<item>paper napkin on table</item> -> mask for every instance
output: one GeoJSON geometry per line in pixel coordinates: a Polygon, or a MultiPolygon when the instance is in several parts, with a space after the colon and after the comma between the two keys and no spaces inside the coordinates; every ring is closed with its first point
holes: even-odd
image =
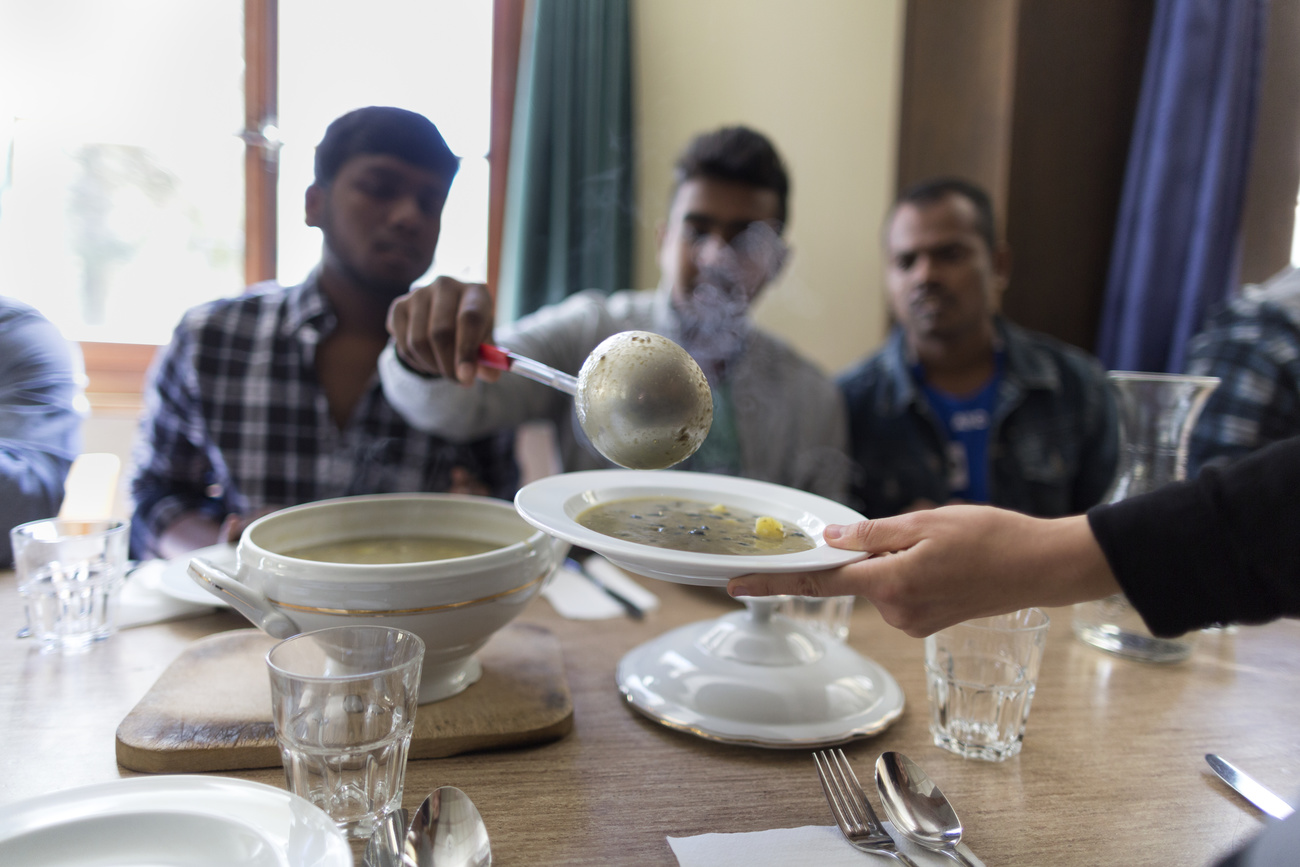
{"type": "Polygon", "coordinates": [[[167,594],[161,589],[160,576],[168,561],[163,560],[155,560],[142,563],[130,573],[117,598],[116,626],[120,629],[193,617],[212,613],[216,606],[202,605],[175,598],[167,594]]]}
{"type": "MultiPolygon", "coordinates": [[[[563,564],[553,576],[543,594],[559,614],[565,618],[583,620],[608,619],[627,615],[625,608],[591,580],[563,564]]],[[[607,586],[635,603],[647,613],[659,607],[659,598],[643,587],[618,567],[598,555],[587,557],[584,567],[592,572],[607,586]]]]}
{"type": "MultiPolygon", "coordinates": [[[[806,826],[798,828],[782,829],[745,833],[715,833],[686,837],[668,837],[668,842],[681,867],[786,867],[793,864],[817,865],[821,867],[862,867],[877,863],[897,866],[899,862],[885,855],[873,855],[854,848],[835,826],[806,826]]],[[[901,850],[922,867],[953,867],[957,862],[946,855],[917,846],[896,833],[889,822],[883,824],[901,850]]],[[[964,843],[957,848],[977,867],[984,865],[964,843]]]]}

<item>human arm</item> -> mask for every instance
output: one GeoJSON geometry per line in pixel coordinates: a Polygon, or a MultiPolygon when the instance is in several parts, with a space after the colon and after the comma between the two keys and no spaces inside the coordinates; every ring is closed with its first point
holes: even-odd
{"type": "Polygon", "coordinates": [[[1294,530],[1300,523],[1300,441],[1299,437],[1265,448],[1225,468],[1209,468],[1196,478],[1068,518],[1038,519],[990,507],[955,506],[863,523],[825,533],[828,545],[880,555],[826,572],[741,576],[728,584],[731,595],[862,595],[877,605],[886,621],[913,635],[923,635],[960,620],[1035,605],[1063,605],[1123,591],[1155,635],[1175,635],[1218,622],[1261,622],[1285,616],[1300,616],[1300,535],[1294,530]]]}
{"type": "MultiPolygon", "coordinates": [[[[485,380],[499,372],[480,367],[481,378],[464,388],[454,380],[419,372],[400,358],[395,337],[379,358],[379,375],[386,399],[411,426],[461,444],[531,420],[562,421],[572,413],[573,400],[564,393],[516,375],[502,376],[494,383],[485,380]]],[[[600,292],[581,293],[523,318],[498,334],[498,344],[554,368],[576,375],[588,354],[603,339],[625,328],[626,313],[612,310],[600,292]]]]}
{"type": "Polygon", "coordinates": [[[164,559],[171,559],[195,550],[222,543],[234,544],[238,542],[244,531],[253,521],[277,509],[273,507],[266,507],[247,514],[229,513],[224,519],[217,521],[201,510],[193,510],[180,513],[174,520],[163,529],[153,544],[153,554],[164,559]]]}
{"type": "Polygon", "coordinates": [[[850,525],[827,527],[824,533],[828,544],[843,549],[867,552],[873,556],[832,570],[774,575],[752,574],[731,580],[727,591],[734,596],[798,595],[813,596],[859,595],[874,603],[887,622],[912,636],[921,637],[963,620],[1038,605],[1063,605],[1109,595],[1120,589],[1084,516],[1045,520],[987,506],[951,506],[850,525]]]}
{"type": "Polygon", "coordinates": [[[220,539],[222,523],[199,511],[187,511],[180,514],[160,531],[152,545],[152,553],[161,558],[170,559],[191,551],[217,544],[220,539]]]}
{"type": "Polygon", "coordinates": [[[134,451],[131,487],[133,506],[131,555],[138,558],[152,556],[171,557],[219,542],[226,515],[239,512],[228,478],[219,471],[212,457],[220,455],[208,440],[201,407],[197,377],[191,357],[193,339],[183,325],[177,329],[170,344],[164,348],[151,371],[144,395],[145,404],[134,451]]]}
{"type": "Polygon", "coordinates": [[[55,327],[31,308],[17,305],[0,309],[0,526],[0,566],[13,561],[8,530],[21,523],[54,516],[60,508],[66,474],[80,448],[81,417],[73,403],[78,391],[72,350],[55,327]]]}
{"type": "Polygon", "coordinates": [[[1130,601],[1156,635],[1174,635],[1216,623],[1259,623],[1282,617],[1300,617],[1300,532],[1300,496],[1300,437],[1265,447],[1225,467],[1208,467],[1192,481],[1165,486],[1160,490],[1089,511],[1089,520],[1130,601]]]}

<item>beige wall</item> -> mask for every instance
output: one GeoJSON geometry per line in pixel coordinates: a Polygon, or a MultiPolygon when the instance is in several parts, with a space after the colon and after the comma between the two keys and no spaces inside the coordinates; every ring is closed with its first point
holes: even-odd
{"type": "Polygon", "coordinates": [[[671,181],[671,164],[679,149],[695,133],[726,124],[743,123],[770,135],[787,161],[792,179],[790,242],[794,253],[783,277],[769,289],[756,310],[758,321],[833,373],[878,346],[886,328],[878,238],[881,218],[893,192],[903,0],[633,0],[633,33],[638,161],[637,193],[642,210],[636,250],[637,286],[656,286],[655,229],[665,212],[671,181]]]}

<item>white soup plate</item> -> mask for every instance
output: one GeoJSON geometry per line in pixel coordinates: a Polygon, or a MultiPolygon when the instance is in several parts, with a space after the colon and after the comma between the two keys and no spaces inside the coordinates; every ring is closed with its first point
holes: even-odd
{"type": "Polygon", "coordinates": [[[185,775],[131,778],[53,793],[0,809],[0,864],[51,867],[120,867],[124,865],[166,865],[190,867],[351,867],[353,861],[349,842],[326,813],[303,798],[272,786],[231,778],[185,775]]]}
{"type": "MultiPolygon", "coordinates": [[[[629,706],[665,726],[710,740],[766,748],[813,748],[880,734],[898,718],[905,707],[902,689],[886,669],[846,645],[774,612],[777,597],[745,600],[747,610],[676,628],[631,650],[619,661],[615,679],[629,706]]],[[[516,496],[516,508],[528,522],[569,542],[595,551],[631,572],[676,583],[720,587],[739,574],[822,570],[862,560],[867,554],[828,547],[821,534],[828,523],[850,524],[864,520],[860,513],[825,498],[770,483],[720,475],[675,471],[596,470],[548,477],[526,486],[516,496]],[[681,552],[619,539],[586,528],[575,520],[587,508],[610,501],[645,497],[686,499],[738,508],[799,528],[815,542],[814,549],[790,554],[742,556],[681,552]]]]}
{"type": "Polygon", "coordinates": [[[237,568],[236,546],[232,544],[223,543],[188,552],[184,555],[167,561],[159,575],[158,589],[166,595],[179,600],[203,605],[219,607],[229,607],[229,602],[199,586],[188,576],[188,568],[192,558],[201,557],[223,569],[233,570],[237,568]]]}
{"type": "Polygon", "coordinates": [[[599,553],[618,565],[640,575],[676,583],[724,587],[729,579],[743,574],[814,571],[848,564],[866,558],[866,553],[828,547],[821,536],[827,524],[850,524],[866,520],[861,514],[832,500],[788,487],[750,479],[706,473],[680,471],[594,470],[549,476],[524,486],[515,496],[515,506],[521,516],[532,525],[570,543],[599,553]],[[804,552],[751,556],[695,553],[655,547],[609,536],[579,524],[576,517],[592,506],[612,501],[648,497],[670,497],[724,505],[780,520],[783,524],[800,528],[816,545],[804,552]]]}

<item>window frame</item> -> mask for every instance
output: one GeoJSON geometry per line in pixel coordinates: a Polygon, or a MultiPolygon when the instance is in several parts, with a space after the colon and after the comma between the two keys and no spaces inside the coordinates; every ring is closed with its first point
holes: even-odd
{"type": "MultiPolygon", "coordinates": [[[[278,0],[244,0],[244,129],[240,135],[245,144],[245,285],[249,285],[275,277],[277,237],[278,142],[264,133],[278,124],[278,0]]],[[[493,15],[489,168],[488,284],[495,293],[498,270],[515,91],[524,18],[528,0],[493,0],[493,15]]],[[[88,382],[87,394],[92,407],[120,407],[125,403],[138,403],[142,398],[147,370],[159,347],[151,344],[81,342],[88,382]]]]}

